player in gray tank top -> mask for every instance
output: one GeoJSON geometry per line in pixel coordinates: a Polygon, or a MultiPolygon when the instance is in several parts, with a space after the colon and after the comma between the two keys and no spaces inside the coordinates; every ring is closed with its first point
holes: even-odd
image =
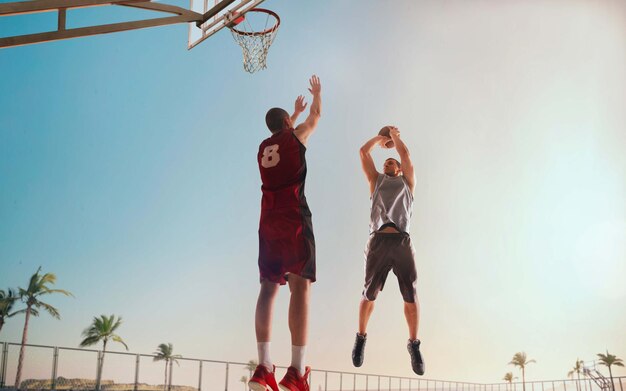
{"type": "Polygon", "coordinates": [[[416,291],[417,272],[415,265],[415,253],[409,236],[410,220],[412,213],[415,181],[414,170],[409,151],[400,137],[400,133],[396,127],[389,126],[389,137],[379,135],[366,142],[360,149],[362,167],[370,187],[371,203],[370,235],[365,252],[365,282],[359,307],[359,325],[352,354],[353,365],[359,367],[363,364],[367,325],[374,308],[374,302],[379,292],[383,289],[388,273],[392,270],[397,277],[399,286],[404,302],[404,311],[409,333],[407,348],[409,352],[413,371],[419,375],[424,375],[424,362],[420,350],[420,341],[417,337],[419,321],[419,304],[416,291]],[[377,145],[384,148],[395,147],[401,161],[391,158],[385,160],[382,174],[377,171],[370,152],[377,145]]]}

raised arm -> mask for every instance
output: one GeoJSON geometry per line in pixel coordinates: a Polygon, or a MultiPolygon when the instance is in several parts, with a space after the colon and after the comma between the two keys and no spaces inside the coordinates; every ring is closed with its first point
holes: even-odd
{"type": "Polygon", "coordinates": [[[395,127],[391,127],[390,136],[394,143],[396,149],[400,157],[401,161],[401,167],[403,175],[407,182],[412,193],[414,192],[415,180],[414,172],[414,168],[410,157],[410,153],[407,147],[401,139],[399,130],[395,127]]]}
{"type": "Polygon", "coordinates": [[[374,190],[379,173],[376,169],[373,159],[371,155],[371,150],[377,145],[381,145],[385,142],[389,140],[388,138],[383,136],[377,135],[371,139],[366,142],[360,149],[360,157],[363,171],[367,179],[370,186],[370,194],[372,194],[374,190]]]}
{"type": "Polygon", "coordinates": [[[295,124],[300,114],[306,109],[307,105],[308,104],[304,102],[304,96],[300,95],[296,99],[295,103],[294,112],[290,118],[292,124],[295,124]]]}
{"type": "Polygon", "coordinates": [[[309,90],[313,96],[313,100],[310,108],[310,112],[306,120],[295,128],[295,134],[302,144],[306,146],[309,137],[315,130],[321,114],[321,84],[319,78],[314,75],[309,79],[310,85],[309,90]]]}

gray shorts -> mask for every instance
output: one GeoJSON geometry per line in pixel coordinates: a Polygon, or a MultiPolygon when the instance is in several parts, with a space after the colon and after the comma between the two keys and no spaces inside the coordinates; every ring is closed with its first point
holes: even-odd
{"type": "Polygon", "coordinates": [[[416,302],[416,287],[417,275],[415,263],[415,253],[408,233],[374,233],[370,237],[366,246],[365,253],[365,283],[363,293],[363,297],[369,301],[374,301],[379,293],[383,288],[389,271],[392,269],[398,280],[400,291],[405,302],[412,303],[416,302]]]}

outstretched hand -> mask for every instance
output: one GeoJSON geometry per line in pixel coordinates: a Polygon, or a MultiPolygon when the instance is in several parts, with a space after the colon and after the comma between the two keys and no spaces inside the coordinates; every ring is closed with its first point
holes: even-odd
{"type": "Polygon", "coordinates": [[[390,136],[392,139],[398,137],[399,137],[400,133],[397,127],[393,126],[390,126],[390,133],[389,131],[390,136]]]}
{"type": "Polygon", "coordinates": [[[391,138],[381,135],[377,136],[379,139],[378,143],[380,147],[384,149],[389,149],[394,147],[392,146],[394,146],[391,138]]]}
{"type": "Polygon", "coordinates": [[[303,112],[306,108],[308,103],[304,102],[304,96],[300,95],[296,98],[294,111],[298,113],[299,113],[303,112]]]}
{"type": "Polygon", "coordinates": [[[315,75],[314,75],[310,78],[309,82],[311,87],[308,89],[311,94],[315,96],[315,95],[319,95],[321,92],[321,83],[319,77],[315,75]]]}

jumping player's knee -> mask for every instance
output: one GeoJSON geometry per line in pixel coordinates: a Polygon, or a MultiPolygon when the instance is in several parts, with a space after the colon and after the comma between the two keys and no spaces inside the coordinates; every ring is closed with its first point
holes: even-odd
{"type": "Polygon", "coordinates": [[[260,292],[260,296],[269,297],[275,296],[278,291],[280,284],[272,282],[268,280],[263,280],[261,283],[260,292]]]}
{"type": "Polygon", "coordinates": [[[310,288],[311,280],[295,274],[289,274],[287,279],[290,290],[292,293],[296,293],[307,292],[310,288]]]}
{"type": "Polygon", "coordinates": [[[380,290],[369,291],[367,290],[363,290],[362,294],[362,298],[363,300],[372,302],[375,301],[380,290]]]}
{"type": "Polygon", "coordinates": [[[403,289],[401,292],[403,299],[405,303],[416,303],[417,301],[417,293],[415,289],[411,287],[412,288],[403,289]]]}

